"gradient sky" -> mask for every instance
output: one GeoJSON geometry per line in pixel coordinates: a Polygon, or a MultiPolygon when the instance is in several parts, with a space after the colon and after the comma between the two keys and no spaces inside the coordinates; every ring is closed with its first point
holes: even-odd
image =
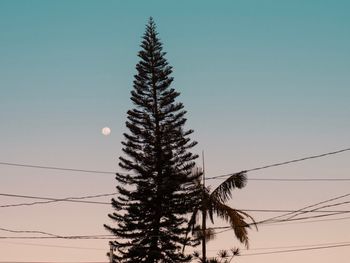
{"type": "MultiPolygon", "coordinates": [[[[140,41],[149,17],[153,15],[170,64],[174,67],[174,88],[181,92],[180,100],[188,111],[187,127],[195,130],[193,137],[199,144],[194,151],[199,153],[204,149],[207,177],[253,168],[263,165],[349,147],[350,121],[350,51],[350,2],[337,0],[281,0],[174,1],[154,0],[143,1],[33,0],[29,1],[1,0],[0,5],[0,162],[5,162],[111,171],[116,171],[127,110],[132,107],[130,95],[140,41]],[[107,137],[100,134],[103,126],[110,126],[113,132],[107,137]]],[[[38,230],[63,235],[107,234],[101,225],[108,222],[107,213],[112,212],[109,206],[85,204],[60,203],[23,207],[1,208],[0,228],[19,230],[38,230]]],[[[116,186],[113,175],[90,174],[0,166],[0,193],[56,197],[79,196],[113,192],[116,186]]],[[[245,189],[235,192],[230,205],[244,209],[296,209],[349,192],[349,182],[276,182],[251,180],[245,189]]],[[[106,261],[107,240],[91,240],[81,241],[0,239],[0,261],[62,261],[67,262],[106,261]]],[[[242,254],[268,251],[255,249],[350,242],[349,220],[261,226],[258,232],[250,231],[251,251],[242,250],[242,254]]],[[[349,171],[349,152],[320,159],[249,173],[249,178],[347,178],[349,171]]],[[[238,257],[235,261],[240,263],[349,262],[350,247],[268,255],[238,257]]],[[[215,255],[218,250],[239,245],[230,231],[218,235],[216,240],[208,244],[209,255],[215,255]]],[[[0,197],[0,205],[30,202],[26,199],[0,197]]],[[[256,221],[279,214],[253,212],[256,221]]],[[[349,204],[335,208],[339,210],[349,210],[349,204]]],[[[0,236],[17,236],[1,230],[0,236]]],[[[110,198],[95,199],[106,202],[110,198]]],[[[214,186],[220,181],[209,181],[214,186]]]]}

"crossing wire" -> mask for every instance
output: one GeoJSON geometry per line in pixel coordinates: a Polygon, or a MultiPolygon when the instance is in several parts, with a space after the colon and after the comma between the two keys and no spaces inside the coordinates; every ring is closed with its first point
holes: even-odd
{"type": "Polygon", "coordinates": [[[346,243],[348,244],[331,245],[325,246],[312,247],[295,249],[281,250],[266,252],[262,252],[245,254],[241,254],[238,256],[249,256],[264,255],[275,254],[286,253],[297,252],[314,250],[327,249],[333,248],[346,247],[350,246],[350,243],[346,243]]]}
{"type": "Polygon", "coordinates": [[[115,172],[106,171],[96,170],[79,169],[75,168],[68,168],[51,166],[47,166],[35,165],[18,163],[2,162],[0,162],[0,165],[12,166],[16,167],[35,168],[39,169],[56,170],[62,171],[79,172],[85,173],[104,174],[115,174],[115,172]]]}
{"type": "MultiPolygon", "coordinates": [[[[4,162],[0,162],[0,165],[19,167],[34,168],[41,169],[58,170],[62,171],[79,172],[85,173],[104,174],[115,174],[115,172],[98,170],[90,170],[84,169],[70,168],[51,166],[45,166],[28,164],[18,163],[4,162]]],[[[347,148],[339,150],[325,153],[321,154],[304,157],[287,161],[266,165],[249,169],[242,171],[246,173],[279,166],[285,165],[293,163],[300,162],[304,161],[328,156],[342,153],[350,150],[350,148],[347,148]]],[[[350,181],[350,179],[346,178],[321,178],[311,179],[313,178],[307,179],[285,179],[284,180],[289,181],[295,181],[299,180],[306,181],[317,181],[315,180],[322,181],[350,181]]],[[[221,175],[209,177],[208,176],[207,180],[219,179],[231,176],[236,173],[232,173],[228,174],[221,175]]],[[[256,180],[283,181],[282,179],[266,178],[267,179],[260,178],[262,179],[249,179],[252,180],[256,180]]],[[[123,174],[128,174],[126,173],[120,173],[123,174]]]]}
{"type": "Polygon", "coordinates": [[[72,202],[79,203],[98,204],[109,205],[112,203],[108,202],[91,201],[81,200],[84,199],[88,199],[92,198],[103,197],[112,196],[116,194],[117,193],[110,193],[104,194],[92,195],[77,197],[56,198],[42,197],[36,196],[20,195],[16,194],[0,193],[0,196],[13,197],[25,198],[43,200],[48,200],[46,201],[39,201],[28,203],[10,204],[4,205],[0,205],[0,208],[14,207],[23,206],[27,206],[41,204],[45,204],[57,202],[72,202]]]}
{"type": "MultiPolygon", "coordinates": [[[[252,172],[252,171],[256,171],[269,168],[276,167],[293,163],[300,162],[313,159],[319,158],[323,157],[337,154],[342,153],[348,151],[350,151],[350,148],[344,148],[346,149],[336,150],[338,151],[329,152],[321,154],[310,156],[300,158],[282,162],[266,165],[254,168],[248,169],[241,172],[245,173],[252,172]]],[[[231,173],[229,174],[220,175],[218,176],[208,177],[207,180],[218,179],[227,177],[231,176],[236,173],[231,173]]]]}

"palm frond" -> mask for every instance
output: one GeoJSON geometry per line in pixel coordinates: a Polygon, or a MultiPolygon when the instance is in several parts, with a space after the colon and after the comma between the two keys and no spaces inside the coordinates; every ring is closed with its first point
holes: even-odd
{"type": "Polygon", "coordinates": [[[203,233],[203,229],[199,228],[195,230],[194,235],[197,238],[195,239],[202,240],[203,238],[203,234],[204,236],[206,241],[214,240],[216,238],[215,231],[211,228],[207,228],[205,231],[205,233],[203,233]]]}
{"type": "Polygon", "coordinates": [[[215,199],[219,200],[223,203],[224,203],[232,197],[232,190],[236,189],[237,188],[239,189],[244,188],[247,182],[246,172],[244,171],[243,171],[238,173],[233,174],[217,187],[211,194],[215,199]]]}
{"type": "Polygon", "coordinates": [[[243,244],[248,248],[249,246],[249,242],[247,229],[250,228],[250,224],[249,224],[245,221],[247,218],[251,220],[255,223],[254,219],[251,216],[244,212],[240,210],[234,209],[220,202],[216,202],[213,208],[218,216],[228,222],[231,226],[234,231],[236,238],[243,244]]]}
{"type": "Polygon", "coordinates": [[[251,225],[254,225],[255,229],[258,230],[258,228],[257,224],[255,220],[252,216],[245,212],[241,210],[238,210],[236,209],[237,212],[245,217],[250,219],[253,222],[249,223],[247,223],[247,225],[242,226],[244,227],[248,227],[249,229],[251,225]]]}

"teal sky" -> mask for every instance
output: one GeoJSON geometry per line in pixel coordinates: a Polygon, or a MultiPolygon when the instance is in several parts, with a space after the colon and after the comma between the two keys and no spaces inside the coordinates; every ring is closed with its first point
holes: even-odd
{"type": "MultiPolygon", "coordinates": [[[[170,64],[174,67],[174,88],[181,92],[180,100],[188,111],[187,127],[195,130],[193,137],[199,144],[195,151],[205,151],[207,175],[211,176],[250,168],[261,165],[349,147],[350,121],[350,49],[350,2],[338,0],[280,0],[174,1],[154,0],[142,1],[34,0],[28,1],[0,0],[0,148],[0,162],[7,162],[113,171],[118,170],[117,159],[121,152],[121,142],[127,110],[132,107],[130,95],[140,41],[149,16],[154,18],[170,64]],[[102,136],[100,130],[105,126],[111,127],[112,133],[107,137],[102,136]]],[[[18,168],[0,167],[0,192],[44,196],[62,197],[114,192],[114,176],[86,175],[18,168]]],[[[61,204],[31,208],[13,208],[1,211],[2,222],[0,227],[15,229],[34,229],[57,233],[92,234],[105,233],[102,227],[111,208],[61,204]],[[82,216],[92,219],[81,224],[82,216]],[[23,220],[24,211],[28,218],[23,220]]],[[[266,183],[251,181],[245,189],[236,194],[232,205],[240,208],[295,209],[345,193],[349,188],[348,183],[266,183]]],[[[350,241],[350,232],[346,230],[346,220],[333,225],[324,224],[272,227],[267,227],[251,234],[252,248],[350,241]],[[306,237],[295,235],[300,230],[306,237]]],[[[88,251],[45,247],[24,244],[12,244],[1,240],[0,260],[83,261],[90,260],[105,261],[105,250],[88,251]]],[[[347,154],[299,165],[254,173],[251,177],[316,177],[346,177],[349,171],[347,154]]],[[[349,257],[348,248],[316,252],[258,257],[242,257],[236,260],[243,263],[266,262],[328,262],[346,263],[349,257]]],[[[85,241],[78,244],[71,240],[69,245],[99,248],[106,248],[106,241],[85,241]]],[[[223,248],[232,241],[228,232],[212,243],[211,249],[223,248]]],[[[0,199],[2,205],[26,200],[0,199]]],[[[253,214],[259,221],[266,214],[253,214]]],[[[51,245],[64,244],[68,242],[51,241],[51,245]]]]}

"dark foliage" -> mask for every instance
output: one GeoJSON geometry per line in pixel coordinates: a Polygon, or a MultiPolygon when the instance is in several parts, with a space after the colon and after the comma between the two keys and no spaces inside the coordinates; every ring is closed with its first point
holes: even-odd
{"type": "MultiPolygon", "coordinates": [[[[218,253],[217,257],[215,257],[209,258],[205,260],[205,263],[230,263],[234,258],[235,257],[240,255],[240,251],[239,248],[235,248],[235,247],[229,250],[220,250],[218,253]]],[[[200,255],[196,250],[193,254],[193,258],[195,259],[195,262],[202,263],[204,262],[200,255]]]]}
{"type": "Polygon", "coordinates": [[[155,24],[150,17],[141,45],[141,50],[138,54],[141,60],[136,66],[137,73],[134,77],[134,88],[131,92],[131,99],[135,107],[127,112],[127,119],[126,126],[130,132],[124,134],[123,149],[126,157],[120,157],[119,166],[130,173],[129,175],[116,173],[118,197],[112,200],[112,205],[115,211],[108,216],[115,222],[115,226],[104,226],[117,237],[112,243],[116,249],[114,259],[118,262],[145,262],[149,263],[162,262],[188,262],[191,258],[182,253],[182,244],[194,245],[194,241],[186,237],[187,215],[193,212],[193,208],[197,206],[199,193],[195,183],[200,174],[191,172],[195,164],[194,161],[198,156],[188,151],[197,144],[188,137],[193,131],[184,129],[186,110],[185,112],[183,104],[175,101],[180,94],[170,87],[173,80],[171,76],[172,70],[164,56],[161,43],[157,35],[155,24]]]}
{"type": "Polygon", "coordinates": [[[197,236],[201,239],[202,247],[202,255],[201,262],[216,262],[216,259],[208,260],[206,256],[206,242],[216,237],[214,233],[210,229],[206,228],[206,220],[208,216],[214,225],[214,215],[215,215],[229,223],[232,229],[236,238],[248,248],[249,247],[248,230],[253,224],[257,228],[254,218],[245,212],[241,210],[230,207],[226,203],[232,196],[232,190],[244,188],[247,180],[245,171],[233,174],[218,186],[211,192],[209,187],[204,187],[199,180],[197,183],[197,187],[201,193],[199,197],[200,201],[194,209],[188,225],[188,234],[190,231],[194,234],[198,233],[197,236]],[[197,226],[197,218],[200,211],[202,215],[202,226],[197,226]],[[247,224],[246,219],[253,221],[251,223],[247,224]]]}

